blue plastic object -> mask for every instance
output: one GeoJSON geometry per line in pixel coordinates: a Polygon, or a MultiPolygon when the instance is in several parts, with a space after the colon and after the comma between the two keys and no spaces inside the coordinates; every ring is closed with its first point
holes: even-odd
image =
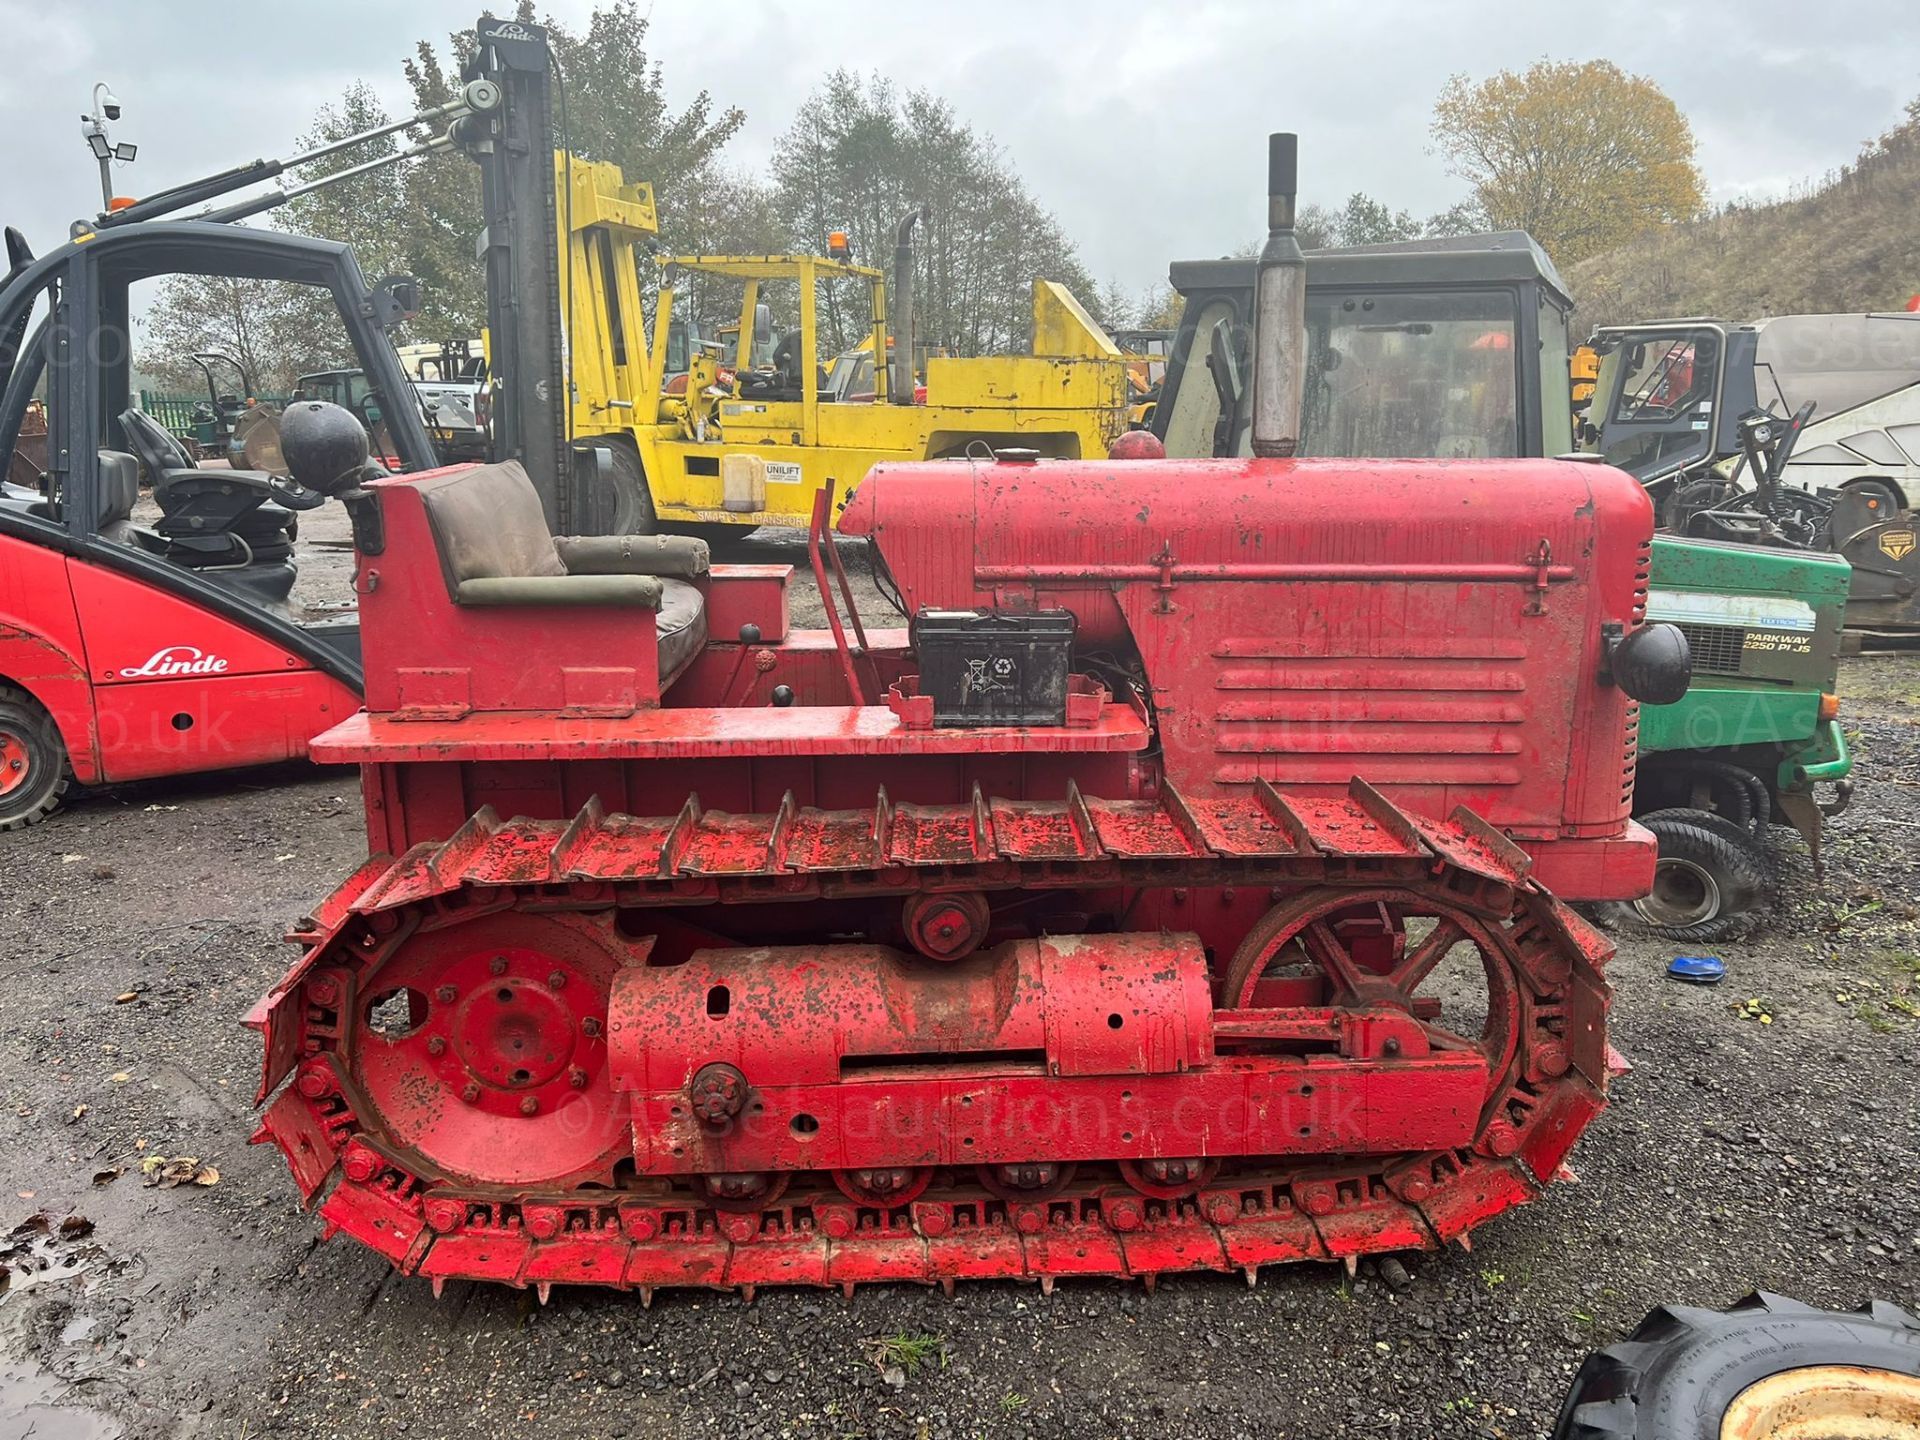
{"type": "Polygon", "coordinates": [[[1668,974],[1673,978],[1689,983],[1703,985],[1718,984],[1726,975],[1726,963],[1714,956],[1683,956],[1675,957],[1668,967],[1668,974]]]}

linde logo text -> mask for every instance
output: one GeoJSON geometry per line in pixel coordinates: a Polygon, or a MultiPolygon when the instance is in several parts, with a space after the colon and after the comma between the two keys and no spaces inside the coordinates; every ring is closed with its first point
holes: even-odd
{"type": "Polygon", "coordinates": [[[220,674],[228,670],[229,662],[224,658],[188,645],[175,645],[158,650],[140,666],[122,669],[118,673],[120,678],[155,678],[220,674]]]}

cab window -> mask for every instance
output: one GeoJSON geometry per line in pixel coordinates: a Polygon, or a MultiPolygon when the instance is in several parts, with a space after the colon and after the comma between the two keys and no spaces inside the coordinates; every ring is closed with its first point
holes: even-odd
{"type": "Polygon", "coordinates": [[[1185,353],[1173,358],[1181,373],[1162,435],[1167,453],[1173,456],[1211,456],[1216,454],[1216,433],[1222,414],[1222,395],[1211,368],[1216,331],[1225,326],[1228,338],[1232,340],[1237,318],[1236,308],[1229,299],[1219,298],[1206,302],[1189,332],[1183,325],[1185,353]]]}
{"type": "Polygon", "coordinates": [[[1495,291],[1399,295],[1310,292],[1307,299],[1308,359],[1300,454],[1312,456],[1438,458],[1509,458],[1519,453],[1518,438],[1515,301],[1509,293],[1495,291]]]}
{"type": "Polygon", "coordinates": [[[53,522],[60,518],[59,470],[50,463],[50,448],[59,442],[53,423],[47,358],[52,315],[60,306],[60,281],[57,275],[32,296],[24,298],[0,339],[0,462],[0,500],[11,512],[53,522]]]}
{"type": "Polygon", "coordinates": [[[1603,357],[1596,397],[1611,397],[1601,423],[1600,447],[1606,461],[1646,481],[1661,478],[1710,453],[1720,358],[1720,336],[1713,330],[1697,330],[1627,339],[1603,357]]]}

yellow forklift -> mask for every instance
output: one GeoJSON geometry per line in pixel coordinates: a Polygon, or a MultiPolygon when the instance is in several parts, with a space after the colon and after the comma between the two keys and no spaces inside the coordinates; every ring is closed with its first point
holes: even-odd
{"type": "Polygon", "coordinates": [[[832,254],[653,256],[650,267],[644,253],[658,226],[651,186],[627,182],[616,165],[555,156],[560,304],[570,361],[570,439],[575,447],[598,440],[605,528],[616,532],[661,526],[697,532],[808,523],[817,493],[831,481],[842,495],[876,463],[960,455],[972,448],[1017,446],[1062,458],[1100,457],[1128,424],[1128,359],[1069,291],[1052,281],[1034,282],[1031,353],[962,359],[930,353],[922,385],[905,356],[928,351],[912,342],[913,213],[897,228],[892,309],[885,271],[832,254]],[[816,312],[827,285],[862,294],[871,337],[859,348],[888,362],[864,388],[831,385],[816,312]],[[681,311],[691,283],[738,286],[739,324],[723,327],[719,342],[701,342],[681,311]],[[799,323],[776,337],[769,297],[777,294],[799,323]],[[658,289],[646,295],[642,267],[658,270],[658,289]]]}

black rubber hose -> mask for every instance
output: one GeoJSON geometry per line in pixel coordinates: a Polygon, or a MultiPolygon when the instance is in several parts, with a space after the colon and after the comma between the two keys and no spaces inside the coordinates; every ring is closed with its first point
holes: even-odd
{"type": "Polygon", "coordinates": [[[1727,813],[1727,818],[1745,826],[1756,834],[1764,834],[1771,818],[1771,798],[1765,783],[1759,776],[1747,767],[1725,761],[1698,761],[1694,768],[1703,773],[1722,777],[1745,797],[1745,816],[1727,813]]]}

